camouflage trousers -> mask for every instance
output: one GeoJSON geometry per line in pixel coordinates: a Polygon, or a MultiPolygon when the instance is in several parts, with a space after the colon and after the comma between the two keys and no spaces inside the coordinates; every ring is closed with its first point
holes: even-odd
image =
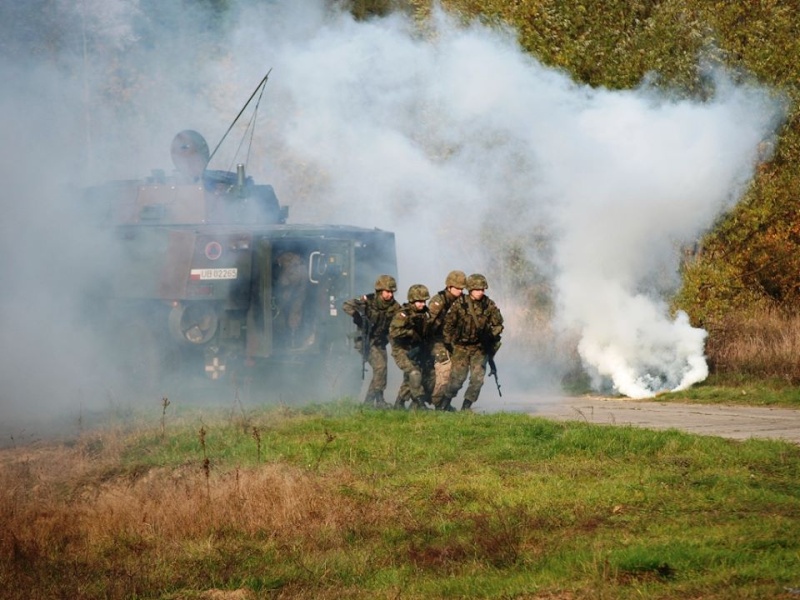
{"type": "Polygon", "coordinates": [[[409,351],[395,346],[392,350],[392,355],[398,367],[403,373],[403,379],[397,395],[397,404],[401,405],[407,401],[419,400],[424,403],[430,401],[430,395],[433,388],[435,374],[433,370],[429,356],[414,355],[414,351],[409,351]]]}
{"type": "Polygon", "coordinates": [[[469,383],[464,394],[464,400],[471,404],[476,402],[478,398],[485,379],[487,356],[483,348],[480,344],[466,346],[458,345],[454,346],[451,358],[451,369],[446,394],[447,398],[453,398],[457,395],[469,375],[469,383]]]}
{"type": "Polygon", "coordinates": [[[435,406],[439,405],[446,392],[449,380],[452,364],[449,353],[446,348],[443,342],[435,342],[432,349],[432,355],[434,363],[434,381],[433,390],[431,394],[431,401],[435,406]]]}
{"type": "Polygon", "coordinates": [[[387,386],[388,364],[388,354],[385,346],[381,346],[371,345],[368,359],[368,363],[372,371],[372,376],[367,393],[367,398],[377,395],[383,400],[383,393],[387,386]]]}

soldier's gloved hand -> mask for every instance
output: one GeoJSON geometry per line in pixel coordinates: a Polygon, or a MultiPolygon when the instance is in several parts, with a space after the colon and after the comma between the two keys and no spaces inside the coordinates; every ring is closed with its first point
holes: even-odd
{"type": "Polygon", "coordinates": [[[352,319],[355,325],[359,327],[361,327],[363,323],[363,321],[362,317],[360,313],[357,312],[352,315],[352,319]]]}

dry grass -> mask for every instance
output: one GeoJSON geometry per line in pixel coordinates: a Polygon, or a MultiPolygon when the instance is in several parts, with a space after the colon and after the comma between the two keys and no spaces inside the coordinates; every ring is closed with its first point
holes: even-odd
{"type": "Polygon", "coordinates": [[[258,453],[252,425],[230,425],[224,418],[206,421],[207,441],[189,417],[184,425],[170,424],[163,440],[161,424],[84,433],[74,442],[11,448],[0,452],[0,597],[10,600],[47,598],[92,599],[406,598],[484,597],[489,598],[638,598],[641,587],[663,598],[730,598],[731,585],[751,592],[738,598],[774,597],[778,585],[794,585],[797,459],[795,447],[750,443],[739,445],[671,433],[550,422],[517,415],[453,415],[364,411],[357,405],[303,411],[284,417],[277,411],[265,413],[258,429],[266,460],[258,453]]]}
{"type": "Polygon", "coordinates": [[[75,447],[28,447],[4,451],[0,470],[0,589],[19,589],[5,598],[32,598],[29,589],[56,591],[46,585],[53,567],[75,571],[73,578],[60,576],[52,583],[74,581],[76,587],[52,597],[98,597],[97,590],[81,589],[81,570],[91,571],[95,587],[106,590],[103,597],[127,598],[146,591],[147,581],[168,583],[170,587],[196,589],[208,586],[208,598],[236,597],[214,591],[200,570],[205,560],[219,561],[231,546],[231,555],[241,554],[241,544],[252,543],[254,553],[282,552],[295,556],[297,569],[305,569],[302,556],[307,551],[342,551],[348,546],[344,536],[358,526],[360,536],[392,515],[392,507],[379,507],[343,496],[336,491],[354,481],[346,470],[319,475],[281,463],[207,474],[200,458],[179,468],[121,467],[115,448],[119,434],[85,437],[75,447]],[[138,560],[116,565],[119,556],[138,556],[138,560]],[[186,564],[176,564],[174,557],[193,558],[186,564]],[[164,569],[175,569],[175,576],[164,575],[164,569]]]}
{"type": "Polygon", "coordinates": [[[783,315],[776,313],[766,313],[753,316],[733,314],[708,327],[709,335],[705,349],[714,373],[727,374],[733,373],[741,375],[756,377],[778,378],[793,384],[800,383],[800,315],[783,315]]]}

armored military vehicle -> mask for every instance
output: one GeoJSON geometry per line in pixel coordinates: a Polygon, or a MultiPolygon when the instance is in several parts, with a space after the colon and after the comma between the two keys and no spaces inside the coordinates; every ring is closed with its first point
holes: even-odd
{"type": "Polygon", "coordinates": [[[355,325],[341,310],[342,301],[371,290],[377,274],[396,274],[395,234],[386,231],[348,226],[288,224],[288,207],[281,206],[271,185],[256,185],[240,163],[235,172],[208,170],[209,148],[200,133],[188,130],[176,134],[170,151],[177,171],[169,177],[158,171],[144,180],[110,182],[87,190],[87,198],[114,236],[109,250],[112,268],[98,285],[113,344],[130,385],[160,393],[178,376],[201,375],[210,383],[258,380],[272,390],[315,383],[331,395],[357,394],[361,381],[361,363],[351,341],[355,325]]]}

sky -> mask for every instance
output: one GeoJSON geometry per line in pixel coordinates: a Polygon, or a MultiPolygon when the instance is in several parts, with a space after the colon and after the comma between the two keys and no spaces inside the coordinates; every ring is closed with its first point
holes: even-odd
{"type": "MultiPolygon", "coordinates": [[[[507,322],[499,361],[513,366],[503,388],[550,386],[578,360],[598,391],[640,398],[690,386],[708,376],[703,347],[706,333],[668,310],[669,295],[677,289],[680,248],[693,242],[741,198],[759,160],[759,148],[780,126],[783,106],[770,90],[735,82],[722,70],[707,72],[716,92],[705,102],[674,98],[644,82],[634,89],[617,91],[587,87],[520,50],[512,31],[458,24],[443,12],[435,13],[424,34],[400,14],[361,23],[314,0],[238,1],[224,18],[212,20],[193,4],[121,0],[37,0],[0,7],[0,73],[6,83],[0,92],[4,218],[0,227],[2,357],[0,411],[8,415],[49,407],[114,401],[101,361],[104,350],[81,323],[93,307],[85,301],[97,274],[110,266],[77,190],[111,179],[137,179],[156,169],[171,170],[170,141],[179,130],[201,131],[213,149],[265,73],[270,73],[258,113],[246,167],[257,182],[272,183],[292,222],[352,224],[395,231],[398,247],[400,301],[409,285],[423,283],[436,292],[450,269],[484,273],[507,322]],[[531,309],[523,283],[532,281],[550,293],[554,309],[545,315],[531,309]],[[521,276],[499,259],[513,250],[525,269],[521,276]]],[[[230,140],[213,159],[210,168],[228,169],[243,156],[230,140]]],[[[231,140],[241,137],[246,116],[230,134],[231,140]]]]}

